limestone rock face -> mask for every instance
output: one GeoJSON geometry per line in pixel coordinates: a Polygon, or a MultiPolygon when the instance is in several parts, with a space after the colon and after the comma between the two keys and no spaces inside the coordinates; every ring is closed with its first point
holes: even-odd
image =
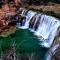
{"type": "Polygon", "coordinates": [[[30,9],[44,13],[48,14],[49,15],[53,15],[59,18],[60,18],[60,4],[53,3],[55,4],[53,5],[54,4],[42,5],[37,5],[39,6],[35,5],[30,5],[29,8],[30,9]]]}
{"type": "Polygon", "coordinates": [[[21,0],[21,2],[22,6],[26,7],[30,9],[37,10],[41,12],[46,13],[50,15],[53,15],[59,18],[60,18],[60,0],[54,1],[56,0],[49,0],[51,1],[47,0],[48,1],[44,0],[27,0],[29,1],[25,0],[21,0]]]}

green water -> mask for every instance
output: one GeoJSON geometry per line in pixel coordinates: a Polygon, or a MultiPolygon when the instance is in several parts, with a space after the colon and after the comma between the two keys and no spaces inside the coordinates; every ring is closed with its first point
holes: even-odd
{"type": "Polygon", "coordinates": [[[28,30],[20,30],[22,29],[18,30],[17,29],[16,33],[9,36],[5,38],[0,37],[0,52],[3,51],[4,52],[8,49],[14,46],[12,45],[14,44],[16,52],[17,53],[22,53],[20,54],[25,53],[36,53],[37,56],[40,56],[38,57],[42,59],[45,55],[48,49],[42,47],[38,44],[40,43],[36,36],[32,35],[34,34],[32,33],[28,30]]]}

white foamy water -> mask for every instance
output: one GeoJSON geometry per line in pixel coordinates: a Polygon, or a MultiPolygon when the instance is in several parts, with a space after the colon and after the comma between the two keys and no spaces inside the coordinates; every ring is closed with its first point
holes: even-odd
{"type": "MultiPolygon", "coordinates": [[[[54,38],[58,28],[60,26],[60,21],[57,20],[57,19],[51,16],[48,16],[43,14],[41,14],[42,13],[38,14],[36,12],[30,10],[27,12],[27,15],[25,16],[26,17],[24,26],[21,26],[18,24],[17,27],[22,29],[27,29],[28,28],[31,32],[34,32],[34,35],[38,36],[38,37],[42,37],[44,40],[41,39],[41,38],[39,38],[41,42],[42,41],[42,43],[39,44],[42,45],[43,47],[50,47],[54,39],[54,38]],[[29,27],[29,26],[31,26],[29,27]],[[36,15],[37,14],[37,15],[36,15]],[[33,19],[32,18],[33,18],[33,19]],[[31,19],[32,19],[32,20],[31,19]],[[36,30],[35,30],[36,29],[36,30]]],[[[22,16],[24,11],[22,11],[22,16]]],[[[23,10],[23,9],[22,9],[23,10]]]]}
{"type": "Polygon", "coordinates": [[[20,26],[19,28],[25,29],[29,28],[29,22],[36,13],[37,12],[29,11],[28,10],[26,17],[26,21],[24,26],[20,26]]]}

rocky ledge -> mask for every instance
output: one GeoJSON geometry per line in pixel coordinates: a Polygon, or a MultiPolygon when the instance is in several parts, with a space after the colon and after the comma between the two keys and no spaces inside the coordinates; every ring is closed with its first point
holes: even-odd
{"type": "Polygon", "coordinates": [[[60,4],[52,3],[49,2],[47,5],[28,5],[30,6],[26,5],[25,7],[29,9],[36,10],[34,11],[39,11],[45,13],[49,15],[56,16],[54,17],[60,18],[60,4]]]}
{"type": "Polygon", "coordinates": [[[7,29],[3,30],[0,34],[1,37],[8,37],[10,35],[15,33],[16,31],[16,27],[14,26],[10,26],[9,29],[7,29]]]}

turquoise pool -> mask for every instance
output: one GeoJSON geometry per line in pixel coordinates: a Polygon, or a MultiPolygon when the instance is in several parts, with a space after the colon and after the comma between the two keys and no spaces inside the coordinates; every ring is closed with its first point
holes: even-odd
{"type": "Polygon", "coordinates": [[[34,34],[29,31],[30,30],[25,30],[19,29],[21,30],[17,30],[16,33],[9,36],[5,38],[0,37],[0,53],[1,51],[5,53],[6,50],[12,47],[15,42],[15,47],[16,53],[21,53],[19,54],[26,53],[35,53],[36,58],[35,59],[38,57],[38,59],[45,60],[45,54],[47,53],[48,49],[43,47],[39,45],[40,43],[40,42],[37,38],[37,37],[33,35],[34,34]]]}

